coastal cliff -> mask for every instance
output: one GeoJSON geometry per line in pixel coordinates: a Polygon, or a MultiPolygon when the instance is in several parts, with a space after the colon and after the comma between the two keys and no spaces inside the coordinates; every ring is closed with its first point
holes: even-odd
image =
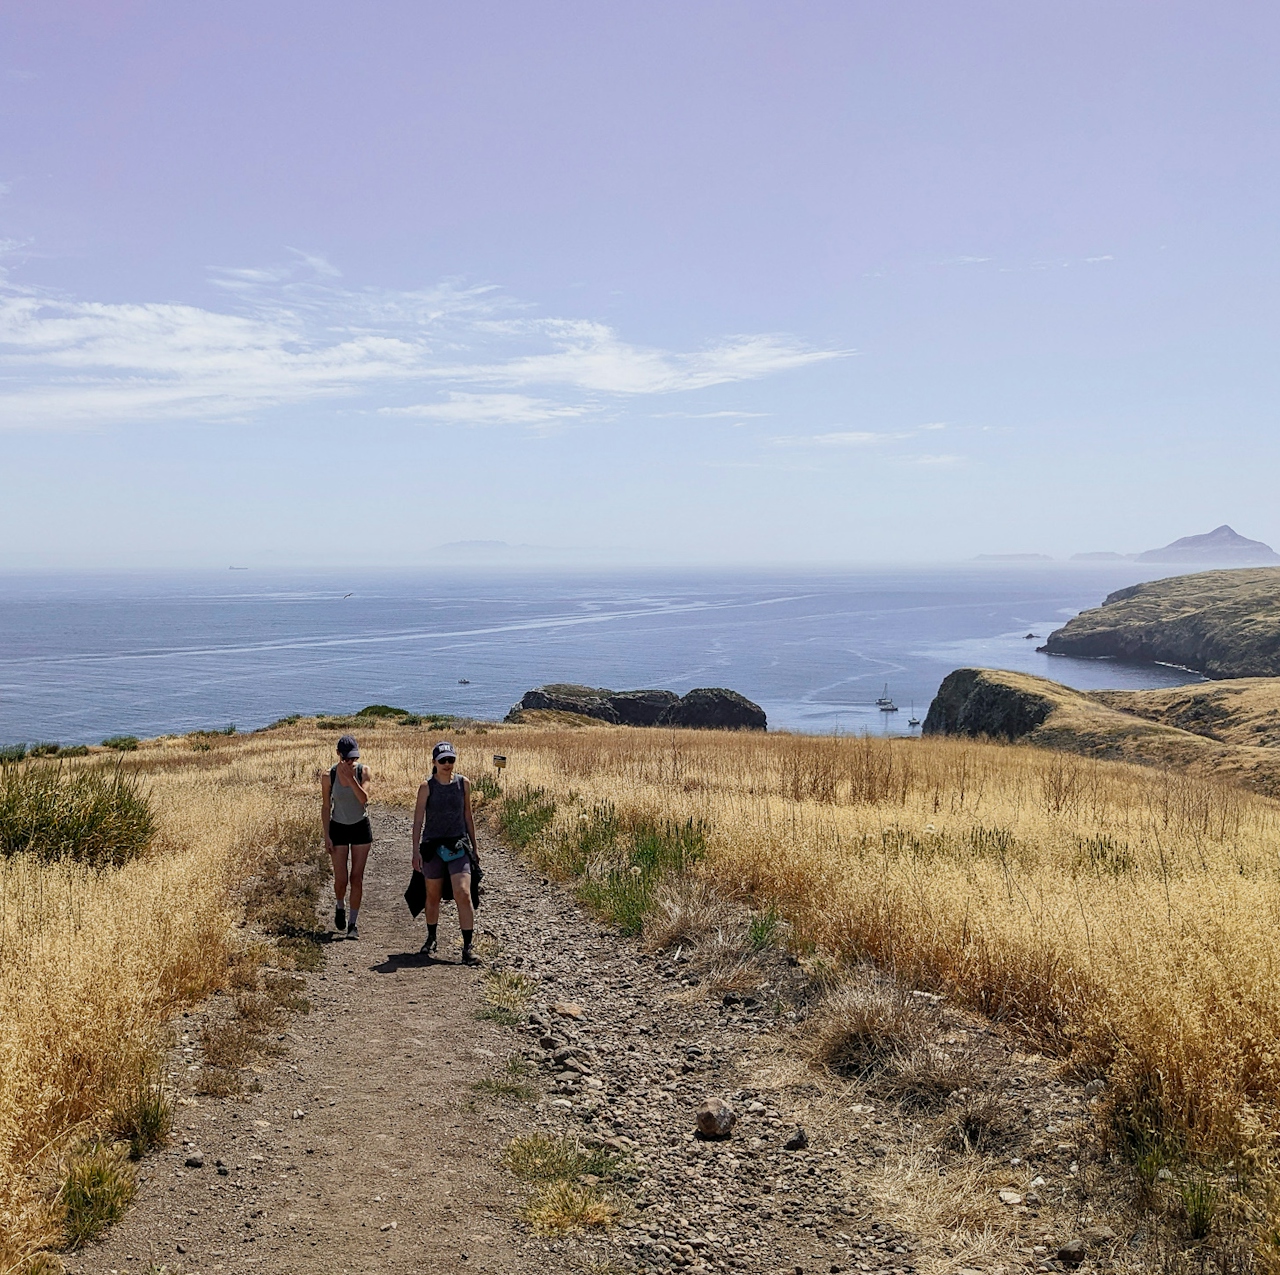
{"type": "Polygon", "coordinates": [[[1280,677],[1280,567],[1208,571],[1135,585],[1110,594],[1100,607],[1083,612],[1052,633],[1041,650],[1054,654],[1091,658],[1109,658],[1132,663],[1168,663],[1198,671],[1212,678],[1280,677]]]}
{"type": "Polygon", "coordinates": [[[1280,680],[1265,678],[1136,692],[1080,692],[1043,678],[999,670],[958,669],[944,679],[926,717],[923,733],[995,738],[1089,756],[1183,770],[1224,779],[1273,797],[1280,793],[1280,680]]]}
{"type": "Polygon", "coordinates": [[[767,716],[758,705],[736,692],[725,688],[695,688],[682,697],[670,691],[653,689],[621,691],[563,683],[545,685],[528,691],[507,715],[505,721],[517,723],[531,720],[529,713],[558,713],[620,725],[731,730],[767,730],[767,716]]]}

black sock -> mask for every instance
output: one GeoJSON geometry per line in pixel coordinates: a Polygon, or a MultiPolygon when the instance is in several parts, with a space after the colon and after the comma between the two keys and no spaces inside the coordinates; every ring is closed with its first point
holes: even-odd
{"type": "Polygon", "coordinates": [[[464,929],[460,931],[463,939],[464,949],[470,949],[472,944],[473,930],[468,929],[464,929]]]}
{"type": "Polygon", "coordinates": [[[436,941],[437,924],[428,924],[427,927],[428,940],[432,942],[436,941]]]}

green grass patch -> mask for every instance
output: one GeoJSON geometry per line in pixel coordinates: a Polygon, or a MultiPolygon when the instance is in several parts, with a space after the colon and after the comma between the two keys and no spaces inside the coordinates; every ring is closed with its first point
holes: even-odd
{"type": "Polygon", "coordinates": [[[24,742],[6,746],[0,749],[0,764],[9,764],[21,762],[27,755],[27,746],[24,742]]]}
{"type": "Polygon", "coordinates": [[[102,740],[102,746],[119,752],[133,751],[137,750],[140,742],[137,737],[130,735],[115,735],[102,740]]]}
{"type": "Polygon", "coordinates": [[[135,1161],[164,1142],[170,1132],[172,1121],[172,1101],[155,1068],[144,1064],[122,1083],[117,1091],[110,1115],[109,1128],[114,1138],[129,1143],[129,1159],[135,1161]]]}
{"type": "Polygon", "coordinates": [[[546,831],[554,818],[556,807],[555,803],[542,788],[527,788],[503,799],[499,813],[499,824],[503,835],[519,849],[527,848],[546,831]]]}
{"type": "Polygon", "coordinates": [[[60,1194],[65,1239],[69,1248],[79,1248],[95,1239],[109,1226],[121,1218],[135,1194],[136,1185],[132,1169],[123,1150],[96,1142],[78,1153],[69,1163],[60,1194]]]}
{"type": "Polygon", "coordinates": [[[600,917],[614,924],[625,934],[638,934],[653,903],[654,893],[663,876],[684,871],[705,855],[705,830],[699,821],[639,821],[626,828],[619,828],[611,809],[582,824],[572,856],[583,861],[588,873],[578,889],[579,898],[600,917]],[[599,868],[594,865],[607,837],[614,850],[599,868]]]}
{"type": "Polygon", "coordinates": [[[116,768],[95,767],[74,769],[46,761],[34,764],[0,767],[0,856],[28,854],[45,861],[68,858],[96,867],[120,866],[146,852],[156,834],[156,819],[147,793],[141,787],[138,777],[116,768]]]}
{"type": "Polygon", "coordinates": [[[383,704],[372,704],[361,709],[356,715],[360,717],[391,718],[402,718],[410,715],[408,710],[383,704]]]}
{"type": "Polygon", "coordinates": [[[504,1154],[504,1162],[509,1170],[521,1180],[533,1182],[549,1182],[557,1180],[572,1180],[587,1174],[603,1179],[613,1174],[621,1162],[621,1157],[605,1150],[585,1148],[574,1138],[534,1133],[518,1137],[509,1144],[504,1154]]]}
{"type": "Polygon", "coordinates": [[[536,1102],[541,1094],[529,1081],[534,1069],[528,1061],[518,1055],[512,1055],[507,1061],[502,1073],[493,1077],[486,1077],[472,1085],[472,1090],[481,1096],[523,1102],[536,1102]]]}

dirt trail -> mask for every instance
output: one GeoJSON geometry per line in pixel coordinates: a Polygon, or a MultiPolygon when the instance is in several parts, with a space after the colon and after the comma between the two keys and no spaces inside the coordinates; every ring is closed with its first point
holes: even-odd
{"type": "MultiPolygon", "coordinates": [[[[482,972],[460,965],[455,912],[448,908],[441,925],[441,960],[427,963],[417,953],[425,931],[412,921],[401,896],[407,877],[408,820],[398,812],[378,811],[358,941],[336,940],[328,947],[326,968],[308,977],[311,1014],[294,1016],[286,1035],[286,1055],[259,1075],[263,1091],[244,1098],[181,1097],[172,1146],[144,1163],[138,1198],[128,1217],[103,1242],[68,1260],[70,1272],[145,1271],[149,1262],[187,1271],[344,1272],[521,1271],[527,1269],[516,1247],[514,1183],[501,1166],[501,1149],[525,1117],[517,1110],[466,1111],[472,1083],[486,1075],[508,1047],[501,1030],[472,1016],[481,999],[482,972]],[[204,1154],[204,1168],[184,1167],[195,1150],[204,1154]]],[[[478,924],[511,914],[524,887],[506,855],[486,855],[488,896],[478,924]]]]}
{"type": "MultiPolygon", "coordinates": [[[[359,941],[334,940],[324,969],[307,977],[312,1013],[294,1017],[282,1040],[285,1056],[260,1069],[261,1092],[242,1099],[181,1096],[172,1144],[143,1162],[138,1202],[104,1242],[68,1259],[71,1275],[148,1271],[149,1263],[177,1272],[433,1275],[444,1273],[753,1271],[763,1275],[916,1270],[919,1241],[877,1213],[875,1184],[887,1167],[912,1161],[922,1125],[843,1085],[820,1085],[794,1054],[803,973],[783,952],[756,964],[749,985],[722,995],[698,980],[682,951],[652,954],[591,920],[565,891],[531,871],[481,828],[487,892],[476,929],[489,969],[519,971],[534,989],[515,1027],[479,1020],[487,969],[462,967],[454,909],[443,914],[439,962],[417,955],[424,932],[404,907],[410,822],[401,811],[374,811],[376,844],[367,875],[359,941]],[[614,1230],[552,1239],[536,1235],[518,1217],[527,1190],[502,1165],[503,1150],[513,1137],[533,1131],[619,1151],[622,1187],[631,1202],[614,1230]],[[729,1100],[739,1119],[730,1139],[706,1142],[694,1136],[694,1111],[711,1095],[729,1100]],[[533,1074],[536,1097],[497,1096],[472,1088],[516,1059],[533,1074]],[[186,1165],[198,1150],[204,1167],[186,1165]]],[[[1009,1120],[1005,1175],[982,1188],[1008,1221],[1004,1269],[1050,1270],[1055,1221],[1040,1214],[1034,1193],[1011,1211],[994,1202],[994,1186],[1032,1187],[1066,1205],[1077,1183],[1075,1131],[1089,1109],[1038,1060],[1012,1054],[976,1019],[940,1014],[940,1047],[975,1060],[986,1054],[1009,1120]]],[[[194,1071],[194,1047],[179,1062],[194,1071]]]]}

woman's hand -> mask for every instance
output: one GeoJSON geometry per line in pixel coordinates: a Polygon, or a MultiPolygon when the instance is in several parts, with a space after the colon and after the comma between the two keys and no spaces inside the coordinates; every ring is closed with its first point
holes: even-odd
{"type": "Polygon", "coordinates": [[[412,857],[412,866],[414,871],[418,872],[422,871],[423,862],[421,854],[419,850],[415,850],[412,857]]]}

